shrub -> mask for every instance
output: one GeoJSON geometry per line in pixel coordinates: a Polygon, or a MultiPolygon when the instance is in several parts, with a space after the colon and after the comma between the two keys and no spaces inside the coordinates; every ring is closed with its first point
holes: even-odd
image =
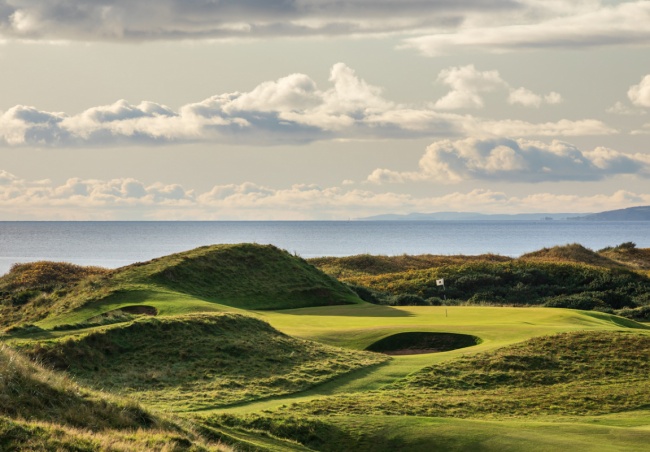
{"type": "Polygon", "coordinates": [[[585,310],[604,309],[609,307],[601,297],[603,294],[586,292],[572,295],[563,295],[552,298],[543,305],[547,307],[564,308],[585,310]]]}

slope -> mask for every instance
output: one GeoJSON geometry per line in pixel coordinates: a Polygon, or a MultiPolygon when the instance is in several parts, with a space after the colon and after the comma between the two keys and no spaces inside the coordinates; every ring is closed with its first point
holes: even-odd
{"type": "Polygon", "coordinates": [[[147,318],[55,339],[34,341],[26,340],[15,342],[27,355],[71,374],[79,381],[89,386],[123,394],[154,406],[177,411],[204,409],[300,391],[354,370],[386,361],[385,357],[372,353],[339,349],[304,340],[292,338],[274,329],[263,321],[243,315],[222,313],[154,318],[147,318]]]}

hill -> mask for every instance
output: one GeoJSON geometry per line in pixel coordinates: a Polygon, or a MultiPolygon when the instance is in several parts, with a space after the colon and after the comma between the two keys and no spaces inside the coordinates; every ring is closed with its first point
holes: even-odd
{"type": "Polygon", "coordinates": [[[165,447],[176,449],[193,447],[197,450],[230,450],[230,448],[198,437],[194,432],[172,421],[148,411],[132,401],[121,399],[109,394],[91,390],[74,382],[66,375],[52,371],[25,358],[22,354],[2,345],[0,349],[0,450],[66,450],[89,451],[110,448],[114,450],[160,450],[165,447]]]}
{"type": "Polygon", "coordinates": [[[417,213],[415,212],[407,214],[386,214],[360,218],[357,220],[368,221],[538,221],[563,220],[580,215],[575,213],[533,213],[511,214],[484,214],[476,212],[451,212],[417,213]]]}
{"type": "MultiPolygon", "coordinates": [[[[0,326],[34,323],[47,318],[62,318],[61,323],[70,323],[66,316],[82,308],[91,308],[87,317],[93,317],[114,309],[114,305],[145,304],[151,300],[171,300],[166,304],[172,311],[180,309],[185,302],[196,305],[203,301],[205,310],[219,310],[216,306],[265,310],[359,303],[359,298],[346,286],[302,259],[270,245],[241,244],[207,246],[110,271],[102,269],[80,267],[69,264],[53,263],[20,264],[0,278],[0,289],[2,296],[0,304],[0,326]]],[[[81,318],[72,323],[78,323],[87,319],[81,318]]]]}
{"type": "Polygon", "coordinates": [[[371,353],[337,349],[309,341],[293,338],[281,333],[262,320],[237,314],[219,313],[155,318],[150,317],[57,339],[23,341],[16,344],[21,350],[33,359],[67,372],[85,386],[124,394],[153,406],[177,411],[203,409],[300,391],[351,371],[386,361],[385,357],[371,353]]]}
{"type": "Polygon", "coordinates": [[[650,206],[640,206],[603,212],[581,216],[571,217],[570,220],[585,221],[650,221],[650,206]]]}
{"type": "Polygon", "coordinates": [[[495,351],[458,359],[453,362],[425,368],[372,394],[368,393],[334,396],[300,404],[292,409],[294,414],[361,414],[379,411],[385,415],[415,415],[472,418],[500,416],[553,414],[592,415],[647,408],[650,386],[646,384],[650,365],[650,335],[624,332],[573,332],[533,339],[495,351]]]}
{"type": "Polygon", "coordinates": [[[347,283],[366,301],[377,304],[400,305],[480,304],[525,306],[536,305],[613,312],[637,320],[650,319],[650,278],[643,270],[650,267],[649,250],[637,249],[634,244],[628,243],[596,252],[577,244],[572,244],[543,249],[514,259],[495,255],[469,256],[373,256],[363,255],[339,258],[321,258],[310,260],[324,271],[347,283]],[[441,279],[445,281],[444,288],[436,282],[441,279]]]}
{"type": "MultiPolygon", "coordinates": [[[[597,425],[616,425],[616,418],[607,418],[606,413],[629,412],[628,419],[635,419],[635,411],[647,408],[650,386],[646,385],[650,364],[650,335],[629,332],[580,331],[536,338],[489,352],[460,357],[450,362],[426,367],[376,391],[336,394],[293,404],[291,407],[281,407],[274,412],[235,417],[229,415],[211,415],[206,421],[210,424],[262,429],[317,450],[555,450],[557,447],[569,447],[571,450],[645,450],[647,417],[640,421],[641,428],[630,431],[622,428],[590,428],[578,419],[597,425]],[[540,423],[532,421],[521,422],[528,416],[540,423]],[[471,422],[459,422],[460,419],[471,419],[471,422]]],[[[646,411],[636,411],[636,416],[648,416],[646,411]]],[[[627,417],[621,416],[617,422],[621,425],[627,417]]]]}

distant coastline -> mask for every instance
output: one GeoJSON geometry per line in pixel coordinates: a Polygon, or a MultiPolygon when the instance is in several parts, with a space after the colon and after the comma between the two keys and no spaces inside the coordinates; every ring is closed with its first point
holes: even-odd
{"type": "Polygon", "coordinates": [[[359,218],[355,220],[364,221],[557,221],[650,221],[650,206],[638,206],[629,208],[595,213],[535,213],[513,214],[484,214],[476,212],[449,212],[394,214],[385,214],[359,218]]]}

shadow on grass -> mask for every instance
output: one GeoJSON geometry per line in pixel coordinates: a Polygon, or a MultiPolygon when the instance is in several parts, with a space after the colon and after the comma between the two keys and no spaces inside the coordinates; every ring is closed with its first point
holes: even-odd
{"type": "Polygon", "coordinates": [[[308,397],[317,398],[323,396],[329,396],[339,393],[338,389],[357,379],[362,379],[372,374],[382,367],[387,366],[391,361],[385,361],[385,362],[365,367],[331,379],[305,390],[293,393],[282,395],[277,395],[226,405],[217,405],[190,411],[187,412],[224,411],[251,406],[261,403],[266,403],[276,401],[282,401],[286,405],[290,404],[295,401],[308,397]]]}
{"type": "Polygon", "coordinates": [[[590,311],[585,311],[584,314],[591,317],[601,320],[608,321],[616,325],[627,328],[640,329],[650,329],[650,326],[645,325],[636,321],[622,317],[605,313],[590,311]]]}
{"type": "Polygon", "coordinates": [[[346,305],[306,308],[280,310],[276,311],[283,314],[295,315],[326,316],[359,317],[414,317],[412,313],[394,308],[390,306],[376,305],[367,303],[367,304],[346,305]]]}

